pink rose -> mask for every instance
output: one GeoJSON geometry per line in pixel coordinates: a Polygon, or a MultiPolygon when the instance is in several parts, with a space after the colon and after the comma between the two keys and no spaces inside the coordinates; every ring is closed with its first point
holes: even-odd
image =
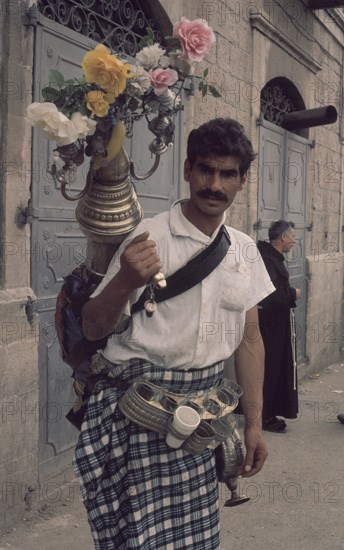
{"type": "Polygon", "coordinates": [[[178,38],[180,41],[183,52],[183,58],[195,61],[202,61],[204,57],[209,51],[212,45],[215,41],[215,36],[211,27],[209,27],[207,22],[201,19],[198,19],[191,21],[184,17],[182,17],[180,21],[175,24],[173,28],[173,37],[178,38]]]}
{"type": "Polygon", "coordinates": [[[178,79],[178,74],[175,70],[168,68],[166,69],[159,68],[152,70],[152,68],[149,72],[150,79],[156,95],[160,95],[167,91],[169,86],[172,86],[178,79]]]}

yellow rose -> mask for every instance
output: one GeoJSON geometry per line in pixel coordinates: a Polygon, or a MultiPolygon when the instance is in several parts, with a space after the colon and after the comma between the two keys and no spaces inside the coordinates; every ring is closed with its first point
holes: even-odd
{"type": "Polygon", "coordinates": [[[131,69],[131,65],[122,62],[113,55],[111,55],[108,49],[103,44],[98,44],[95,49],[85,54],[82,64],[82,66],[85,78],[88,83],[96,83],[106,92],[110,93],[115,98],[123,92],[125,88],[127,79],[132,76],[128,73],[131,69]]]}
{"type": "Polygon", "coordinates": [[[104,98],[104,93],[100,90],[92,90],[87,92],[86,97],[86,104],[88,109],[95,115],[99,117],[104,117],[108,114],[109,108],[109,104],[104,98]]]}
{"type": "Polygon", "coordinates": [[[104,99],[107,103],[111,105],[112,104],[115,102],[116,97],[114,93],[110,91],[106,91],[108,92],[104,93],[104,99]]]}

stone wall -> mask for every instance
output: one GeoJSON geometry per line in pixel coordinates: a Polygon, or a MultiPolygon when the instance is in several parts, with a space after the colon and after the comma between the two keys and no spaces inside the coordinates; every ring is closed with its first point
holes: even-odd
{"type": "Polygon", "coordinates": [[[37,480],[38,456],[38,404],[37,339],[35,316],[29,324],[25,309],[28,298],[35,299],[30,284],[30,226],[21,224],[19,211],[28,205],[30,194],[31,131],[24,119],[25,106],[31,101],[32,82],[33,38],[29,28],[23,26],[24,5],[21,1],[2,2],[0,11],[2,80],[1,99],[2,110],[1,123],[1,208],[3,213],[1,224],[1,275],[0,302],[1,333],[0,340],[0,438],[1,442],[0,471],[0,525],[24,509],[24,498],[30,485],[34,485],[37,480]]]}
{"type": "Polygon", "coordinates": [[[0,470],[0,525],[24,510],[24,498],[30,488],[37,484],[38,457],[39,396],[38,391],[37,360],[38,335],[36,331],[37,325],[28,322],[25,312],[25,305],[28,295],[32,294],[30,287],[19,287],[15,289],[4,290],[0,291],[0,313],[2,321],[1,327],[0,362],[1,379],[0,386],[0,438],[2,443],[1,447],[0,470]]]}
{"type": "Polygon", "coordinates": [[[307,316],[307,348],[310,354],[310,370],[313,371],[337,361],[340,356],[342,344],[342,311],[343,297],[342,293],[344,262],[343,254],[316,254],[307,258],[309,274],[311,274],[308,291],[307,316]]]}

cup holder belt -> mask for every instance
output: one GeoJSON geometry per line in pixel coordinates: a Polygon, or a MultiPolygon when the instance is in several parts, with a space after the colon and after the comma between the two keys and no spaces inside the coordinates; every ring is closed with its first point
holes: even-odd
{"type": "Polygon", "coordinates": [[[233,430],[233,425],[229,418],[238,403],[238,396],[227,387],[221,385],[201,395],[193,396],[174,393],[169,391],[146,380],[136,379],[119,401],[118,405],[122,413],[133,422],[150,430],[166,435],[170,429],[171,421],[174,411],[178,406],[187,405],[195,409],[201,417],[201,422],[192,434],[186,438],[182,446],[183,449],[193,454],[200,454],[206,447],[215,448],[229,437],[233,430]]]}

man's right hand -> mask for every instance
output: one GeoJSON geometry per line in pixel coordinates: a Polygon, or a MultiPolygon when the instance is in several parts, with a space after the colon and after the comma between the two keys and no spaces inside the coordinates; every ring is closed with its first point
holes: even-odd
{"type": "Polygon", "coordinates": [[[93,341],[101,338],[113,332],[116,328],[132,292],[149,282],[152,277],[160,270],[162,266],[156,250],[156,244],[153,240],[148,240],[149,232],[145,232],[136,236],[125,248],[120,257],[120,262],[121,266],[118,272],[103,289],[99,295],[89,300],[84,306],[82,310],[82,324],[84,335],[88,340],[93,341]]]}
{"type": "Polygon", "coordinates": [[[134,290],[148,283],[151,278],[158,272],[160,271],[162,264],[158,255],[155,241],[148,239],[149,235],[148,231],[145,232],[136,236],[126,247],[122,253],[120,259],[121,268],[119,274],[118,274],[125,283],[134,290]]]}
{"type": "Polygon", "coordinates": [[[299,288],[295,288],[296,294],[296,299],[300,299],[301,297],[301,289],[299,288]]]}

